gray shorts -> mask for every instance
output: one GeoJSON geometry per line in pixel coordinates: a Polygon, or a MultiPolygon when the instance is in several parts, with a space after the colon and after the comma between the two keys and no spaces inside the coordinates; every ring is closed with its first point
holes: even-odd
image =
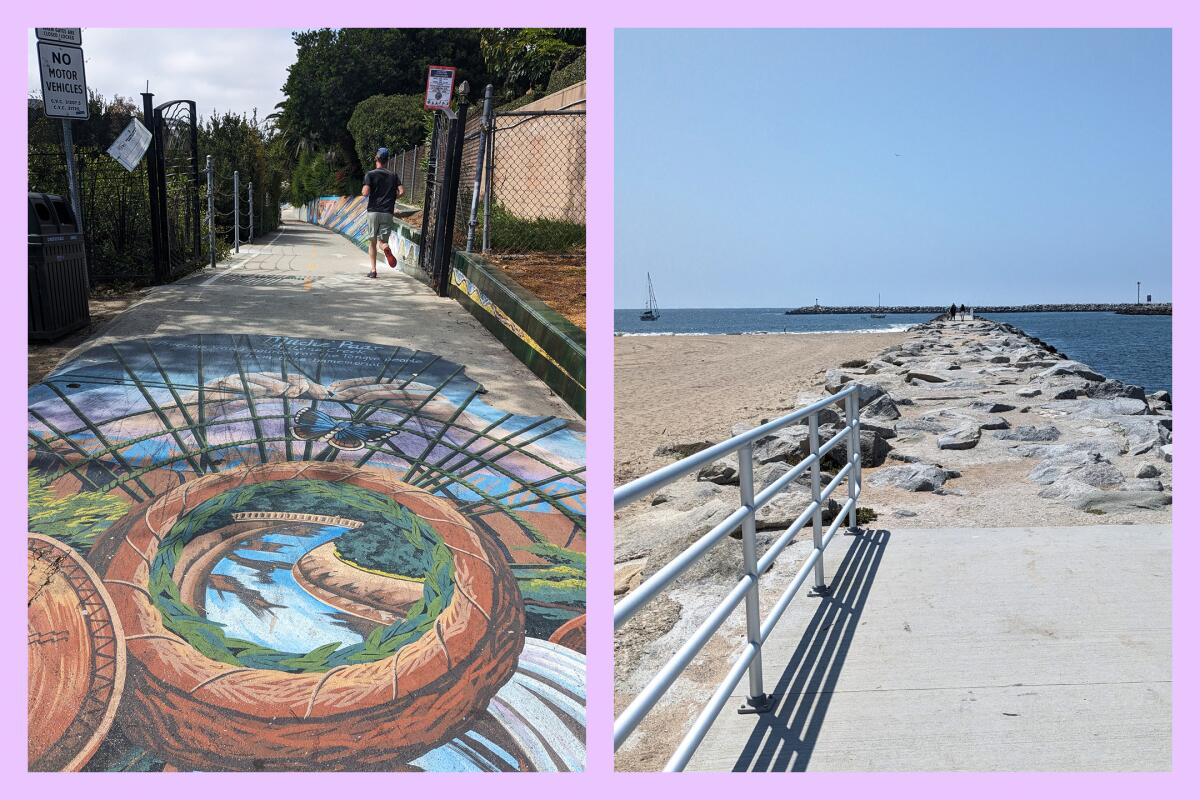
{"type": "Polygon", "coordinates": [[[393,214],[386,212],[367,212],[367,239],[380,239],[386,241],[390,235],[393,229],[393,214]]]}

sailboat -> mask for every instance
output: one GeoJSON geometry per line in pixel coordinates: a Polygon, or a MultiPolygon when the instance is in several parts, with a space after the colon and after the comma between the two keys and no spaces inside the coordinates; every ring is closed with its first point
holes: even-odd
{"type": "Polygon", "coordinates": [[[641,321],[656,321],[659,317],[659,309],[656,300],[650,274],[647,272],[647,292],[646,307],[640,317],[641,321]]]}
{"type": "MultiPolygon", "coordinates": [[[[870,318],[880,319],[885,318],[887,314],[881,313],[870,314],[870,318]]],[[[881,295],[877,295],[877,311],[882,312],[881,301],[881,295]]]]}

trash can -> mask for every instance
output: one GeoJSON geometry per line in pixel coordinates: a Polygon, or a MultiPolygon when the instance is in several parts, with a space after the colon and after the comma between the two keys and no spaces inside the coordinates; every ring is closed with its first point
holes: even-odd
{"type": "Polygon", "coordinates": [[[68,202],[61,196],[32,192],[28,194],[29,210],[29,226],[28,243],[29,339],[34,340],[52,340],[60,338],[88,324],[90,320],[88,300],[89,284],[84,236],[68,202]]]}

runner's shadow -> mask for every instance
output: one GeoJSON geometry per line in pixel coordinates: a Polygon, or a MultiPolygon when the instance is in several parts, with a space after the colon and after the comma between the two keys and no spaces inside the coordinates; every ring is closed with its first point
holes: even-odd
{"type": "Polygon", "coordinates": [[[889,530],[868,530],[856,535],[830,584],[832,594],[822,600],[772,692],[779,700],[774,710],[760,717],[733,769],[737,771],[804,771],[807,767],[868,596],[890,537],[889,530]]]}

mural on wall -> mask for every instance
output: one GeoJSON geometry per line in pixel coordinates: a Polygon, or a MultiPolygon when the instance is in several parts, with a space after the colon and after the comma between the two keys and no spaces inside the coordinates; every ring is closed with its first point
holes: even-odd
{"type": "MultiPolygon", "coordinates": [[[[366,233],[366,197],[329,196],[320,198],[309,203],[306,208],[306,221],[341,233],[363,250],[367,251],[368,243],[366,233]]],[[[417,264],[419,257],[419,245],[403,236],[401,232],[401,225],[396,225],[389,237],[389,247],[402,260],[411,265],[417,264]]]]}
{"type": "Polygon", "coordinates": [[[92,348],[29,390],[29,765],[31,770],[419,770],[452,771],[579,770],[584,758],[585,484],[583,435],[564,419],[507,414],[484,403],[485,389],[438,355],[370,343],[261,336],[194,335],[140,339],[92,348]]]}

